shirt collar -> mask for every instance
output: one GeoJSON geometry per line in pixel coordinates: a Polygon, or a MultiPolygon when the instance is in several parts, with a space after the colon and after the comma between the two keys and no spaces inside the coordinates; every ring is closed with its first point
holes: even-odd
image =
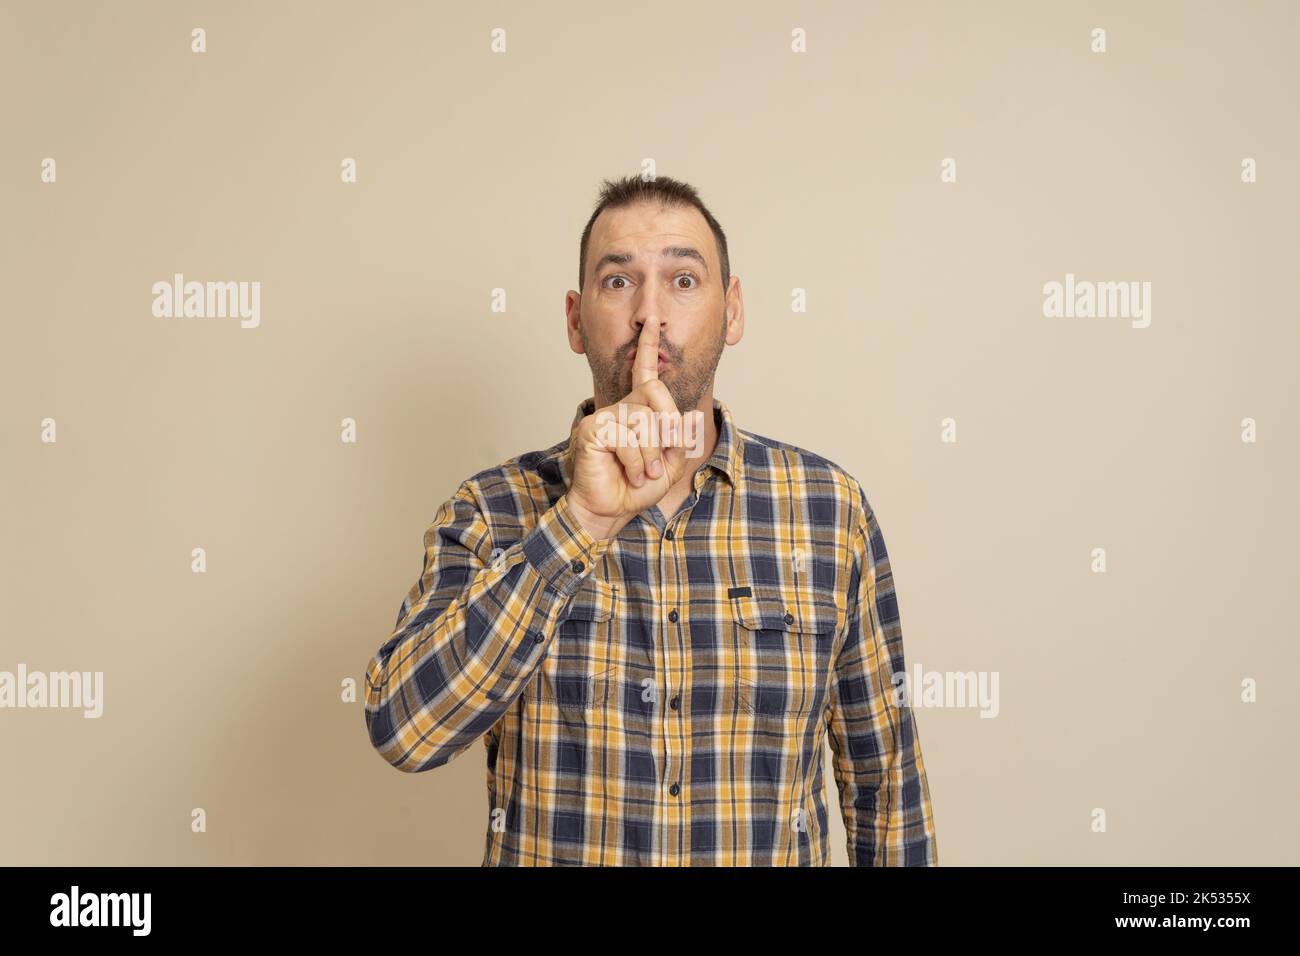
{"type": "MultiPolygon", "coordinates": [[[[709,467],[721,472],[733,486],[738,486],[741,476],[744,453],[743,448],[743,438],[736,426],[729,408],[715,397],[712,402],[715,423],[717,427],[717,440],[713,453],[702,468],[696,472],[695,487],[699,487],[701,478],[709,467]]],[[[581,420],[595,411],[595,397],[589,397],[579,404],[571,424],[570,433],[575,429],[581,420]]],[[[569,483],[568,460],[566,454],[568,443],[567,439],[561,446],[559,459],[563,481],[566,488],[569,483]]]]}

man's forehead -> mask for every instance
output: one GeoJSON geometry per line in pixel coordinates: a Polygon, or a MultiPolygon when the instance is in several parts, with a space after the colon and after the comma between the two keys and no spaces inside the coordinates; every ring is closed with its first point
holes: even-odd
{"type": "Polygon", "coordinates": [[[593,226],[589,261],[596,262],[607,252],[616,251],[635,253],[647,251],[656,253],[664,246],[694,245],[700,252],[711,260],[715,257],[711,232],[699,211],[692,206],[663,208],[655,204],[642,203],[631,207],[603,210],[593,226]]]}

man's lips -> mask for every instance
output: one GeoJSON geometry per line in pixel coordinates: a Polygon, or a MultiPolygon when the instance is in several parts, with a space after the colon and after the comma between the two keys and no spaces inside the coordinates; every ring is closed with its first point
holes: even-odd
{"type": "MultiPolygon", "coordinates": [[[[658,353],[658,361],[657,365],[659,372],[672,365],[672,359],[666,354],[661,349],[658,353]]],[[[629,366],[635,364],[636,353],[635,349],[629,353],[626,361],[629,366]]]]}

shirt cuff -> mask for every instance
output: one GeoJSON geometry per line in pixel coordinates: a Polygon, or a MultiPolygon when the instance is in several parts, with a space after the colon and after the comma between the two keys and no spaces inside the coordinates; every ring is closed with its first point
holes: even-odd
{"type": "Polygon", "coordinates": [[[566,597],[575,593],[609,547],[609,540],[598,541],[587,532],[569,506],[566,495],[562,495],[523,541],[523,550],[527,561],[551,589],[566,597]]]}

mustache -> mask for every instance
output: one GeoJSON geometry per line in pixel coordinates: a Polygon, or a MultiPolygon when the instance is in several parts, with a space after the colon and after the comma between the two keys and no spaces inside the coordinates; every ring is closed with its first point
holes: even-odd
{"type": "MultiPolygon", "coordinates": [[[[620,363],[624,362],[635,355],[639,341],[634,338],[631,342],[620,348],[616,354],[620,363]]],[[[661,337],[658,350],[674,362],[680,361],[680,351],[661,337]]]]}

